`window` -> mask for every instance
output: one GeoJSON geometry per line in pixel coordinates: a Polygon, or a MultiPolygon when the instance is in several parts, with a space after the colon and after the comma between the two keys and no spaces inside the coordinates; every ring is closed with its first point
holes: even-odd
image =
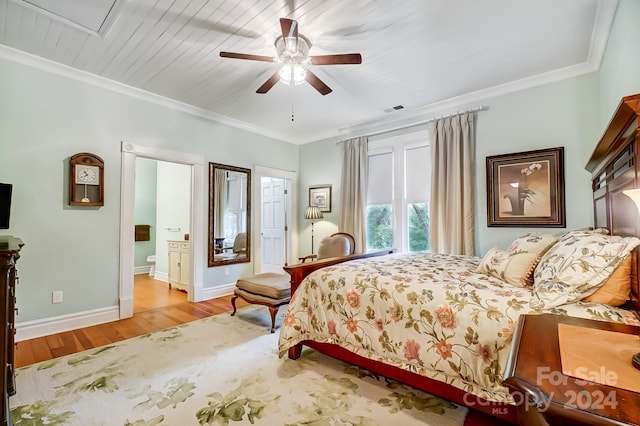
{"type": "Polygon", "coordinates": [[[431,165],[430,152],[425,132],[408,134],[369,142],[369,152],[367,198],[367,249],[381,249],[394,247],[401,251],[429,251],[429,206],[431,179],[431,165]]]}

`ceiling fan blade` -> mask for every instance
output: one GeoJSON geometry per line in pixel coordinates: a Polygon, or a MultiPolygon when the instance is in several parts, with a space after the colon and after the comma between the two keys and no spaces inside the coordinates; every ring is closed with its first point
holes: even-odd
{"type": "Polygon", "coordinates": [[[238,53],[221,51],[220,54],[221,57],[240,59],[249,60],[269,62],[276,62],[276,58],[268,56],[257,55],[238,53]]]}
{"type": "Polygon", "coordinates": [[[276,71],[265,83],[256,90],[256,93],[263,94],[265,94],[280,80],[279,71],[276,71]]]}
{"type": "Polygon", "coordinates": [[[295,45],[290,49],[295,50],[297,45],[298,35],[298,22],[287,18],[280,18],[280,22],[282,31],[282,36],[285,41],[285,45],[289,48],[289,43],[287,43],[287,40],[295,39],[295,45]]]}
{"type": "Polygon", "coordinates": [[[309,56],[311,64],[316,65],[323,65],[346,64],[362,64],[362,59],[361,54],[357,53],[353,53],[349,54],[337,54],[331,55],[309,56]]]}
{"type": "Polygon", "coordinates": [[[323,95],[326,95],[332,92],[332,89],[330,88],[323,82],[314,74],[310,71],[306,69],[306,75],[305,80],[319,92],[323,95]]]}
{"type": "Polygon", "coordinates": [[[282,31],[283,38],[292,37],[298,38],[298,25],[297,21],[286,18],[280,18],[280,22],[282,31]]]}

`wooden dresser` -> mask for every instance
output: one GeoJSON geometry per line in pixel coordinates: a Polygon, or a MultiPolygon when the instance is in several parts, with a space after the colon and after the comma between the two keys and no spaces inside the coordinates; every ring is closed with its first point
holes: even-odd
{"type": "Polygon", "coordinates": [[[20,239],[9,236],[0,236],[0,299],[5,313],[3,321],[0,325],[0,342],[2,346],[0,350],[0,366],[5,364],[6,368],[0,368],[0,375],[4,391],[4,395],[0,404],[0,426],[11,424],[8,401],[9,396],[16,393],[13,364],[14,360],[15,309],[15,289],[18,279],[16,271],[16,262],[20,256],[19,252],[24,244],[20,239]]]}

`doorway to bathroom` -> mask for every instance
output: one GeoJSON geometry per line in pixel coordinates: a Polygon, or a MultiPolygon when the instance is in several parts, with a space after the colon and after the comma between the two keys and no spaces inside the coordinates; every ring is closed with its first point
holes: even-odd
{"type": "Polygon", "coordinates": [[[136,158],[135,183],[135,209],[134,302],[134,314],[143,311],[185,302],[187,298],[189,278],[188,270],[190,215],[191,172],[188,165],[146,158],[136,158]]]}
{"type": "MultiPolygon", "coordinates": [[[[206,223],[204,215],[205,205],[205,173],[203,156],[160,148],[140,146],[129,142],[122,142],[121,148],[122,152],[120,246],[120,280],[119,303],[121,319],[134,316],[134,281],[135,261],[135,231],[136,219],[135,215],[136,179],[136,158],[142,158],[161,161],[172,164],[187,166],[190,185],[182,189],[187,201],[189,221],[186,225],[180,225],[179,239],[175,240],[181,251],[180,264],[186,273],[187,281],[183,284],[187,292],[187,299],[192,302],[203,300],[203,289],[202,282],[204,258],[202,249],[206,223]],[[186,244],[185,234],[189,234],[189,240],[186,244]]],[[[164,225],[158,222],[156,228],[169,228],[168,232],[175,232],[175,225],[164,225]]],[[[156,251],[156,271],[165,256],[156,251]]],[[[166,262],[170,262],[166,254],[166,262]]]]}

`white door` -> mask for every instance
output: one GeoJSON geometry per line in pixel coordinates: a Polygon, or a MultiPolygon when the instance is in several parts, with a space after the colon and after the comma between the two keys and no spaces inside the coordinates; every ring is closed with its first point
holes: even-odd
{"type": "Polygon", "coordinates": [[[163,281],[168,281],[169,261],[167,240],[180,241],[184,239],[184,235],[189,233],[191,212],[190,211],[191,189],[191,170],[189,166],[182,164],[158,161],[157,166],[156,247],[156,278],[163,281]]]}
{"type": "Polygon", "coordinates": [[[286,220],[285,222],[287,183],[285,179],[269,177],[262,177],[260,182],[261,186],[261,214],[260,218],[261,226],[261,272],[275,272],[279,273],[283,272],[281,267],[285,264],[286,220]]]}

